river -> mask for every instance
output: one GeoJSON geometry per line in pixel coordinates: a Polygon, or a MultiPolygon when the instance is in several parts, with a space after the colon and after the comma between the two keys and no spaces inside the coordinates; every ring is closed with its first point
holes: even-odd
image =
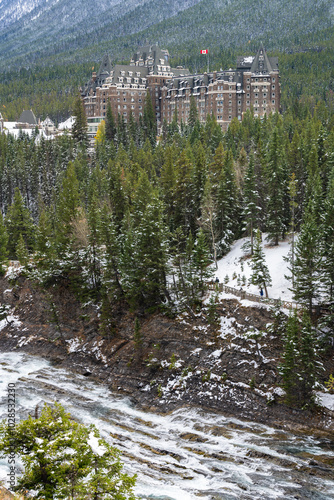
{"type": "MultiPolygon", "coordinates": [[[[86,424],[94,423],[104,437],[121,450],[126,472],[138,474],[136,493],[142,499],[167,500],[231,500],[310,499],[325,500],[334,499],[334,473],[328,469],[328,463],[334,464],[334,440],[320,439],[307,435],[294,434],[267,426],[225,417],[218,413],[186,408],[174,411],[166,416],[143,411],[132,404],[130,400],[109,391],[107,387],[89,380],[85,377],[56,368],[43,359],[20,353],[0,353],[0,379],[1,419],[5,418],[7,410],[7,383],[16,383],[16,406],[17,416],[23,418],[38,405],[42,406],[43,402],[59,402],[78,420],[86,424]]],[[[0,477],[4,478],[8,472],[6,463],[3,459],[0,463],[0,477]]]]}

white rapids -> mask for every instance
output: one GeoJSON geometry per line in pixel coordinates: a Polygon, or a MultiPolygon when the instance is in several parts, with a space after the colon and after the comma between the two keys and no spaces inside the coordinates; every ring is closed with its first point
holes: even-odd
{"type": "MultiPolygon", "coordinates": [[[[44,402],[59,402],[79,421],[85,424],[94,423],[105,438],[120,449],[126,472],[138,475],[135,493],[142,499],[158,500],[191,500],[199,498],[203,500],[237,500],[304,499],[329,500],[334,498],[334,474],[317,474],[317,461],[334,459],[334,441],[322,440],[306,435],[299,435],[255,423],[242,421],[235,418],[227,418],[220,414],[196,409],[182,408],[165,416],[140,410],[127,399],[109,391],[107,387],[89,380],[83,376],[56,368],[43,359],[20,353],[0,353],[0,381],[1,419],[6,418],[7,383],[16,383],[16,409],[18,418],[24,418],[38,406],[42,406],[44,402]],[[310,475],[313,466],[315,472],[310,475]]],[[[3,459],[0,463],[0,479],[5,479],[8,464],[3,459]]]]}

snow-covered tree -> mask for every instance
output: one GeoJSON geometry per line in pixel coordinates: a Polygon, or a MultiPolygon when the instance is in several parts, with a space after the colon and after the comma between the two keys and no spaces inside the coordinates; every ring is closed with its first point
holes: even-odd
{"type": "Polygon", "coordinates": [[[293,272],[293,286],[292,288],[294,300],[304,304],[308,309],[309,314],[312,315],[312,308],[315,300],[320,299],[322,288],[321,280],[323,265],[323,244],[322,231],[318,221],[320,216],[318,211],[319,205],[318,200],[321,189],[319,176],[316,176],[317,182],[315,182],[313,195],[309,201],[305,212],[304,219],[295,248],[295,256],[293,269],[289,269],[293,272]]]}
{"type": "Polygon", "coordinates": [[[261,240],[261,236],[259,228],[256,233],[255,243],[254,248],[251,264],[252,270],[251,278],[250,279],[251,283],[264,289],[266,298],[268,298],[268,294],[267,287],[271,285],[272,282],[268,268],[265,261],[265,256],[262,247],[261,240]]]}
{"type": "Polygon", "coordinates": [[[296,309],[293,314],[288,319],[284,336],[284,348],[280,370],[283,380],[282,386],[286,393],[286,403],[300,407],[309,406],[313,404],[315,399],[313,391],[317,380],[320,373],[323,368],[319,356],[319,351],[317,339],[308,314],[304,313],[300,323],[296,309]]]}
{"type": "Polygon", "coordinates": [[[56,497],[60,499],[88,498],[93,500],[136,500],[132,490],[135,483],[135,476],[131,477],[123,472],[118,450],[114,448],[101,438],[96,428],[92,426],[88,428],[74,421],[59,403],[51,407],[45,404],[39,416],[37,408],[35,416],[21,421],[13,428],[4,423],[0,427],[0,451],[3,457],[14,453],[20,456],[24,466],[24,473],[18,479],[18,483],[15,490],[20,492],[29,493],[29,497],[52,500],[56,497]]]}

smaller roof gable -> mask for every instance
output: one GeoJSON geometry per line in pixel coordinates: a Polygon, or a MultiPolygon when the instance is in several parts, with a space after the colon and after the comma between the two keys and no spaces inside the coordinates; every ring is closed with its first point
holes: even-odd
{"type": "Polygon", "coordinates": [[[35,116],[32,110],[24,110],[21,115],[18,121],[18,123],[23,123],[31,125],[37,125],[37,121],[35,116]]]}

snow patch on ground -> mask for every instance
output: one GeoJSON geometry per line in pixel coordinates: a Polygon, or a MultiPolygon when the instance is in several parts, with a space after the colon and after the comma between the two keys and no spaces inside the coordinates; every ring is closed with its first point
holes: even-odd
{"type": "Polygon", "coordinates": [[[318,400],[320,405],[332,411],[334,411],[334,394],[325,393],[325,392],[318,391],[317,393],[316,391],[317,399],[318,400]]]}
{"type": "MultiPolygon", "coordinates": [[[[224,279],[226,275],[230,278],[226,285],[240,290],[240,288],[247,292],[259,295],[259,291],[258,287],[248,283],[252,273],[250,258],[245,258],[245,253],[241,248],[250,238],[243,238],[236,241],[228,254],[218,261],[218,270],[215,271],[215,277],[218,277],[220,282],[224,284],[224,279]],[[247,283],[244,287],[241,282],[244,275],[247,283]],[[233,275],[236,276],[233,280],[233,275]]],[[[269,298],[273,298],[292,301],[292,293],[289,289],[291,285],[290,281],[285,278],[285,275],[290,275],[288,268],[288,264],[283,258],[288,256],[291,245],[288,240],[279,242],[279,246],[269,246],[266,240],[266,234],[263,235],[262,247],[266,258],[266,262],[272,279],[272,286],[268,288],[268,292],[269,298]]],[[[241,303],[247,306],[246,301],[254,308],[254,303],[245,300],[241,303]]],[[[235,296],[228,294],[224,294],[223,298],[235,298],[235,296]]]]}

